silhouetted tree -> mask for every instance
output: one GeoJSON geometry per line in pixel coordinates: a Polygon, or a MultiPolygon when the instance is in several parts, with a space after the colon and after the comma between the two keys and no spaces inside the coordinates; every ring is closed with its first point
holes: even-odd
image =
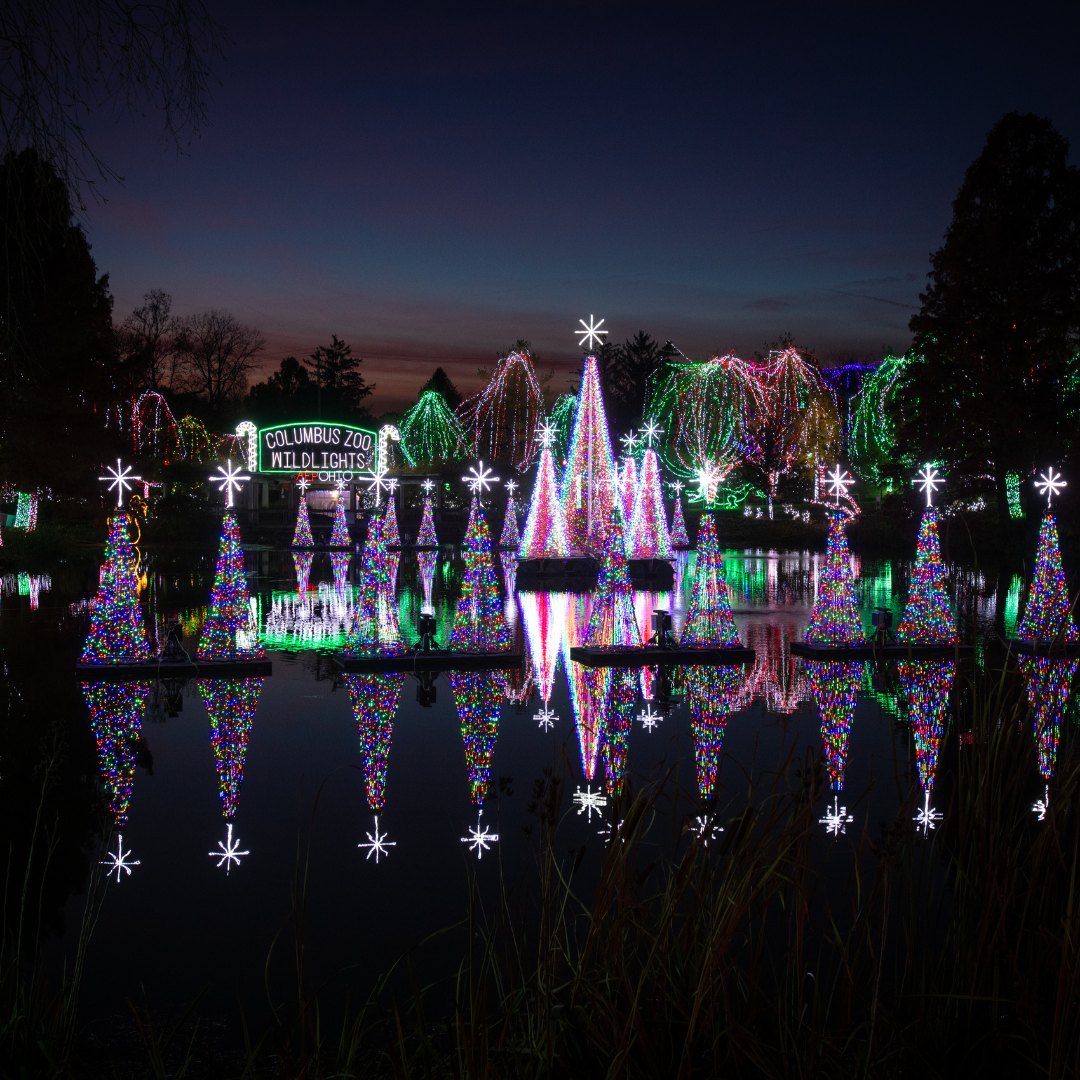
{"type": "Polygon", "coordinates": [[[120,361],[133,384],[158,391],[179,385],[186,348],[184,322],[171,314],[172,298],[170,294],[156,288],[143,295],[144,304],[132,312],[116,332],[120,361]]]}
{"type": "Polygon", "coordinates": [[[265,348],[265,340],[257,329],[242,324],[229,312],[215,309],[188,318],[184,324],[184,356],[187,367],[186,380],[188,388],[203,399],[211,413],[215,414],[246,391],[248,373],[254,368],[257,355],[265,348]]]}
{"type": "Polygon", "coordinates": [[[360,357],[353,357],[349,345],[332,335],[332,345],[318,347],[310,356],[302,361],[315,374],[316,408],[318,418],[322,418],[324,409],[335,412],[337,419],[348,419],[350,415],[360,412],[362,400],[371,394],[375,388],[374,384],[368,385],[358,369],[364,360],[360,357]]]}
{"type": "Polygon", "coordinates": [[[938,460],[969,478],[989,473],[995,477],[1000,520],[1008,521],[1006,475],[1062,460],[1075,429],[1077,348],[1080,335],[1080,174],[1068,163],[1068,143],[1045,118],[1009,113],[992,127],[981,155],[969,166],[953,206],[953,218],[941,248],[931,256],[932,268],[920,311],[909,322],[915,336],[913,350],[923,356],[900,376],[897,398],[898,451],[911,461],[938,460]]]}
{"type": "Polygon", "coordinates": [[[245,416],[264,423],[274,423],[291,419],[301,419],[315,409],[315,385],[306,368],[293,355],[282,359],[278,370],[265,381],[252,385],[247,399],[245,416]]]}
{"type": "Polygon", "coordinates": [[[663,353],[658,343],[645,331],[641,331],[621,345],[611,342],[606,343],[595,350],[601,374],[601,380],[609,422],[614,430],[621,431],[641,424],[650,378],[662,363],[663,353]]]}

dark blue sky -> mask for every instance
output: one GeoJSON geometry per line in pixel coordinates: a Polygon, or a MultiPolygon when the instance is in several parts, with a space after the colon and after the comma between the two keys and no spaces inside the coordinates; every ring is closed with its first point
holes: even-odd
{"type": "Polygon", "coordinates": [[[214,92],[210,126],[181,159],[160,150],[153,116],[100,129],[96,144],[126,182],[106,185],[107,203],[89,211],[89,231],[100,270],[110,272],[119,321],[150,287],[166,289],[181,314],[222,306],[266,334],[267,366],[340,335],[368,360],[377,410],[405,404],[438,362],[471,389],[476,371],[520,336],[568,372],[578,318],[595,312],[620,339],[642,328],[698,357],[729,350],[744,356],[787,329],[828,362],[908,345],[907,325],[964,172],[996,119],[1013,109],[1046,115],[1075,143],[1080,137],[1075,50],[1080,17],[1038,5],[764,5],[592,3],[290,6],[237,2],[214,6],[235,41],[214,92]]]}

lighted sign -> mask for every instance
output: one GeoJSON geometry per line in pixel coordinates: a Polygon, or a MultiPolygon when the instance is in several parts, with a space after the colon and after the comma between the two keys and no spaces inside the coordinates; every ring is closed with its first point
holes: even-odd
{"type": "Polygon", "coordinates": [[[328,472],[340,474],[369,471],[374,467],[377,436],[373,431],[345,424],[331,424],[322,421],[284,424],[258,429],[258,472],[263,473],[328,472]]]}

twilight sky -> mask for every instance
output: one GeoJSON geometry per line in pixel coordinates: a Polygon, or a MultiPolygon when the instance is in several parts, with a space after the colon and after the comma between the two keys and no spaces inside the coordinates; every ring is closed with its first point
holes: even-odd
{"type": "Polygon", "coordinates": [[[95,145],[125,181],[104,185],[107,203],[89,208],[88,231],[100,272],[109,272],[120,322],[150,288],[166,289],[180,315],[219,306],[264,331],[267,370],[289,353],[306,354],[336,333],[366,358],[365,376],[376,383],[373,411],[405,406],[439,363],[468,391],[477,388],[476,370],[523,336],[562,383],[577,356],[576,320],[595,312],[620,340],[643,328],[696,357],[734,350],[744,357],[785,330],[828,362],[905,348],[931,251],[940,245],[957,188],[995,120],[1011,109],[1047,115],[1075,146],[1080,138],[1074,55],[1080,15],[1038,5],[857,4],[736,6],[708,3],[292,4],[210,1],[233,40],[211,107],[211,124],[184,158],[162,150],[154,117],[100,122],[95,145]]]}

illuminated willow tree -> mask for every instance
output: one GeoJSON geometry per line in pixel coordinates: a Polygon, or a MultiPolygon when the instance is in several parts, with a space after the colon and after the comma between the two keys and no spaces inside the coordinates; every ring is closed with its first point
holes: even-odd
{"type": "Polygon", "coordinates": [[[471,454],[481,458],[509,462],[519,472],[528,468],[536,452],[535,433],[543,412],[543,394],[536,376],[531,356],[526,348],[500,359],[489,381],[482,391],[462,404],[459,411],[471,454]]]}
{"type": "Polygon", "coordinates": [[[464,453],[465,433],[460,420],[448,406],[443,395],[432,389],[422,394],[419,400],[405,415],[399,427],[402,450],[413,465],[430,464],[458,460],[464,453]]]}
{"type": "Polygon", "coordinates": [[[866,375],[863,379],[853,419],[849,453],[853,468],[862,477],[880,483],[889,474],[895,443],[895,425],[890,407],[896,394],[898,380],[905,369],[911,362],[911,356],[887,356],[875,371],[866,375]]]}
{"type": "Polygon", "coordinates": [[[684,478],[695,477],[708,461],[723,477],[752,452],[749,440],[752,420],[765,408],[765,391],[753,366],[730,354],[699,363],[674,364],[669,368],[647,410],[664,430],[663,456],[669,470],[684,478]]]}

